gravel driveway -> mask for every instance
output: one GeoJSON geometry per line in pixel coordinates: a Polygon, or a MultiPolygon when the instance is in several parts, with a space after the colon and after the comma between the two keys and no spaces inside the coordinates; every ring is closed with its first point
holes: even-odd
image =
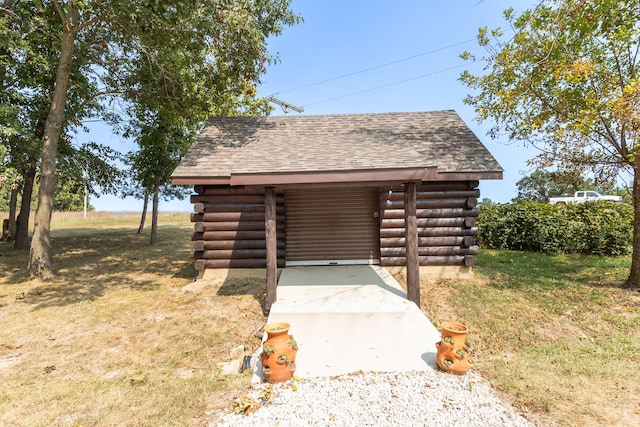
{"type": "MultiPolygon", "coordinates": [[[[358,373],[327,378],[300,379],[274,385],[275,398],[273,402],[248,415],[237,415],[231,412],[216,415],[216,420],[210,422],[209,426],[277,426],[281,427],[296,426],[422,426],[430,425],[493,426],[534,426],[530,422],[515,412],[513,408],[504,405],[488,382],[472,371],[460,376],[435,370],[395,373],[358,373]]],[[[267,384],[255,384],[248,394],[258,400],[260,392],[267,384]]]]}

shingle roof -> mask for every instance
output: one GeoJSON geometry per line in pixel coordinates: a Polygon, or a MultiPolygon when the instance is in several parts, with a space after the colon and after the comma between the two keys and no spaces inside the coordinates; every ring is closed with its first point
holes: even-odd
{"type": "Polygon", "coordinates": [[[341,115],[318,115],[251,117],[213,117],[208,122],[173,174],[174,183],[193,183],[199,178],[228,178],[234,174],[306,173],[419,168],[437,168],[438,173],[480,173],[494,178],[502,173],[502,168],[454,110],[430,112],[392,113],[341,115]]]}

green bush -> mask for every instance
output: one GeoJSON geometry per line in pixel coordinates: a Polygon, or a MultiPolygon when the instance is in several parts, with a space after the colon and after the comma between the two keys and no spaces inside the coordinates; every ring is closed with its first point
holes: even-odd
{"type": "Polygon", "coordinates": [[[478,242],[480,246],[492,249],[520,250],[553,253],[581,253],[603,255],[625,255],[632,252],[633,211],[631,206],[624,204],[614,204],[610,202],[593,202],[563,206],[534,202],[482,206],[478,222],[478,242]]]}

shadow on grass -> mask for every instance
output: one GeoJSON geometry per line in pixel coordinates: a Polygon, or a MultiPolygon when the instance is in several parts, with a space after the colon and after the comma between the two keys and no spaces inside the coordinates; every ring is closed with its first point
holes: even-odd
{"type": "Polygon", "coordinates": [[[189,257],[185,262],[180,262],[175,267],[176,272],[174,273],[172,277],[180,279],[196,280],[198,275],[195,269],[193,260],[189,257]]]}
{"type": "Polygon", "coordinates": [[[28,280],[27,267],[29,254],[29,250],[17,250],[13,249],[14,242],[10,241],[0,242],[0,256],[1,274],[5,283],[12,284],[18,284],[28,280]]]}
{"type": "Polygon", "coordinates": [[[30,281],[27,275],[28,253],[0,247],[1,260],[9,259],[8,267],[9,276],[2,281],[6,284],[26,284],[30,288],[23,301],[31,305],[35,310],[51,306],[61,306],[99,299],[109,289],[129,289],[139,291],[153,291],[172,279],[194,279],[196,275],[190,255],[188,233],[183,226],[159,226],[159,242],[151,246],[148,241],[148,236],[135,234],[135,230],[130,228],[82,228],[66,229],[53,232],[52,241],[54,267],[58,273],[58,277],[50,281],[30,281]]]}

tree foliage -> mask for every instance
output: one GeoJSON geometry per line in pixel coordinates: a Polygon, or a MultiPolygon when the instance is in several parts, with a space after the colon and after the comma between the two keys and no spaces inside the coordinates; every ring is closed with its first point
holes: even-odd
{"type": "Polygon", "coordinates": [[[146,194],[153,195],[153,209],[151,243],[157,240],[157,211],[159,198],[183,197],[186,193],[170,186],[170,176],[209,115],[232,115],[248,112],[254,114],[268,112],[268,105],[264,99],[257,99],[255,86],[266,65],[273,60],[266,50],[266,35],[281,30],[280,18],[286,23],[293,23],[297,19],[286,10],[287,2],[246,2],[216,3],[212,11],[200,9],[201,5],[194,4],[179,9],[169,6],[159,6],[149,25],[179,25],[184,31],[173,34],[170,38],[149,38],[144,53],[131,58],[118,76],[125,88],[126,114],[129,119],[123,127],[125,136],[134,138],[139,150],[128,154],[128,161],[133,175],[146,194]]]}
{"type": "Polygon", "coordinates": [[[592,179],[584,177],[579,171],[563,172],[554,172],[543,169],[536,169],[535,171],[519,180],[516,184],[518,195],[511,201],[515,203],[526,201],[548,202],[550,197],[556,197],[566,195],[573,195],[576,191],[585,190],[596,190],[603,194],[612,192],[611,186],[607,185],[597,186],[592,179]]]}
{"type": "MultiPolygon", "coordinates": [[[[130,71],[143,63],[149,64],[146,75],[154,79],[158,75],[164,86],[148,85],[149,92],[143,96],[149,105],[154,102],[150,92],[156,90],[156,104],[162,104],[160,93],[176,99],[165,110],[174,109],[173,119],[182,111],[185,120],[202,120],[180,109],[180,100],[202,93],[199,97],[211,96],[211,103],[223,99],[230,89],[257,82],[268,60],[266,39],[299,19],[289,9],[289,0],[201,0],[196,2],[143,0],[80,1],[76,0],[29,1],[5,0],[0,10],[0,37],[1,41],[0,64],[3,88],[7,87],[7,65],[33,72],[34,78],[44,78],[48,84],[28,86],[35,89],[13,91],[17,98],[0,106],[0,115],[8,118],[1,130],[6,135],[15,135],[19,129],[18,111],[15,107],[17,100],[26,94],[46,93],[46,101],[38,111],[41,128],[35,153],[39,153],[40,181],[34,231],[30,252],[29,271],[32,276],[46,277],[54,275],[51,254],[50,223],[58,170],[60,144],[64,145],[64,133],[68,126],[81,124],[78,109],[70,108],[74,99],[80,100],[79,110],[107,105],[114,106],[130,101],[147,88],[139,84],[143,79],[129,79],[130,71]],[[37,56],[43,52],[48,55],[46,60],[37,56]]],[[[164,116],[139,121],[145,126],[167,126],[173,123],[164,116]]],[[[115,122],[118,117],[112,111],[108,113],[115,122]]]]}
{"type": "MultiPolygon", "coordinates": [[[[0,138],[8,151],[8,163],[16,173],[12,185],[17,186],[20,193],[19,197],[11,197],[12,204],[21,201],[14,247],[21,249],[29,248],[27,219],[30,215],[32,194],[36,184],[43,138],[56,83],[56,70],[60,57],[60,45],[59,18],[54,2],[6,1],[0,15],[0,38],[5,49],[0,48],[0,64],[4,72],[1,81],[5,95],[0,101],[0,113],[5,121],[0,133],[0,138]]],[[[99,113],[103,110],[98,97],[99,90],[89,58],[91,53],[77,50],[73,60],[74,65],[69,71],[69,89],[59,130],[58,175],[65,175],[76,172],[81,168],[92,170],[90,174],[78,174],[64,179],[85,181],[91,191],[102,183],[110,184],[102,188],[101,192],[113,193],[115,168],[111,164],[112,156],[94,159],[88,162],[87,151],[92,151],[94,157],[107,152],[105,147],[75,147],[72,143],[75,133],[83,131],[82,120],[99,113]],[[102,161],[108,168],[94,168],[96,161],[102,161]],[[73,166],[64,168],[63,164],[73,166]]],[[[10,221],[14,217],[15,205],[10,207],[10,221]]]]}
{"type": "Polygon", "coordinates": [[[486,60],[485,74],[477,76],[465,71],[460,79],[475,92],[464,101],[475,107],[479,120],[490,120],[495,124],[490,132],[494,137],[505,133],[509,139],[538,147],[542,152],[532,161],[540,167],[552,167],[557,170],[586,170],[599,182],[612,181],[618,173],[625,172],[633,176],[634,202],[637,228],[634,233],[634,252],[631,270],[627,286],[640,288],[640,161],[638,139],[640,128],[640,82],[638,72],[640,41],[640,0],[548,0],[517,16],[513,9],[506,10],[504,16],[516,35],[506,39],[501,30],[480,29],[478,40],[488,53],[486,58],[475,58],[467,52],[462,56],[467,59],[486,60]]]}

